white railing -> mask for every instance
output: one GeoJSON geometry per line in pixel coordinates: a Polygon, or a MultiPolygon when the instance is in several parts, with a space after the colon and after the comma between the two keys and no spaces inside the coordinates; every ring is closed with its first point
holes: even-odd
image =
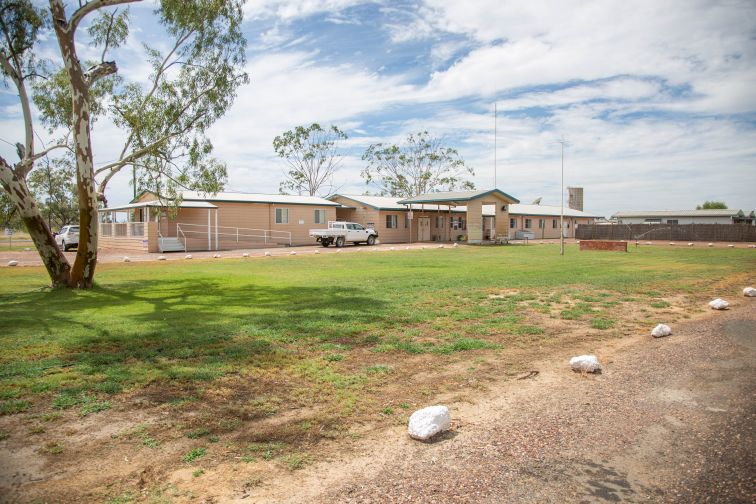
{"type": "Polygon", "coordinates": [[[291,232],[261,229],[232,227],[228,226],[210,226],[198,224],[193,224],[177,223],[177,236],[183,237],[183,243],[187,246],[187,239],[191,239],[196,240],[210,238],[211,248],[215,247],[219,247],[221,240],[225,243],[234,242],[238,245],[251,242],[257,244],[269,245],[276,244],[292,245],[291,232]]]}
{"type": "Polygon", "coordinates": [[[107,223],[103,222],[102,221],[99,225],[99,230],[100,236],[105,237],[130,238],[145,238],[146,223],[142,222],[107,223]]]}

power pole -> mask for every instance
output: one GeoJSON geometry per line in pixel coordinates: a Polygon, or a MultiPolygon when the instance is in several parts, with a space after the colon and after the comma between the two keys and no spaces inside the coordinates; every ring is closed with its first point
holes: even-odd
{"type": "Polygon", "coordinates": [[[563,256],[564,254],[564,185],[564,151],[565,145],[568,145],[568,142],[563,138],[558,141],[561,146],[561,183],[560,187],[561,199],[560,224],[560,255],[563,256]]]}
{"type": "Polygon", "coordinates": [[[498,103],[494,102],[494,188],[498,187],[497,186],[497,104],[498,103]]]}

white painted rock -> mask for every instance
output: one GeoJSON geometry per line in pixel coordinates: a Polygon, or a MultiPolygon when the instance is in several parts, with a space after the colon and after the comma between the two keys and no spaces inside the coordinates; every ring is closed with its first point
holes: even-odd
{"type": "Polygon", "coordinates": [[[664,324],[659,324],[652,330],[651,335],[656,338],[668,336],[672,334],[672,331],[670,327],[664,324]]]}
{"type": "Polygon", "coordinates": [[[442,244],[437,246],[439,247],[437,248],[444,248],[444,245],[442,244]]]}
{"type": "Polygon", "coordinates": [[[191,254],[187,254],[185,257],[185,259],[189,260],[194,258],[193,257],[191,254]]]}
{"type": "Polygon", "coordinates": [[[646,242],[646,245],[652,245],[652,242],[646,242]]]}
{"type": "Polygon", "coordinates": [[[450,429],[451,425],[451,417],[448,408],[445,406],[437,405],[428,407],[416,411],[410,416],[408,427],[408,433],[413,439],[426,440],[437,434],[450,429]]]}
{"type": "Polygon", "coordinates": [[[27,247],[23,249],[25,250],[23,251],[31,251],[31,248],[27,247]]]}
{"type": "Polygon", "coordinates": [[[388,250],[393,251],[395,250],[395,247],[389,247],[391,248],[388,250]]]}
{"type": "Polygon", "coordinates": [[[713,309],[720,310],[724,310],[728,309],[729,305],[729,303],[721,298],[717,298],[709,302],[709,306],[713,309]]]}
{"type": "Polygon", "coordinates": [[[712,243],[708,243],[707,245],[708,247],[712,247],[715,245],[712,243]]]}
{"type": "Polygon", "coordinates": [[[453,245],[453,247],[458,247],[459,246],[458,243],[455,242],[453,245]]]}
{"type": "Polygon", "coordinates": [[[162,255],[160,256],[158,256],[157,260],[160,261],[165,261],[166,259],[166,257],[162,255]]]}
{"type": "Polygon", "coordinates": [[[341,251],[342,250],[338,249],[337,248],[336,253],[341,253],[341,251]]]}
{"type": "Polygon", "coordinates": [[[271,256],[271,253],[268,251],[267,251],[263,254],[266,256],[271,256]]]}
{"type": "Polygon", "coordinates": [[[405,250],[410,250],[410,248],[411,247],[407,246],[406,245],[405,250]]]}
{"type": "Polygon", "coordinates": [[[577,356],[570,359],[570,365],[573,371],[592,373],[600,373],[602,368],[596,356],[594,355],[583,355],[581,356],[577,356]]]}
{"type": "Polygon", "coordinates": [[[732,244],[729,244],[728,246],[729,248],[733,248],[736,246],[732,244]]]}
{"type": "Polygon", "coordinates": [[[297,254],[296,251],[292,251],[291,250],[290,255],[295,255],[297,254]]]}
{"type": "Polygon", "coordinates": [[[8,262],[8,266],[10,267],[14,267],[18,265],[19,264],[18,261],[14,260],[12,260],[8,262]]]}
{"type": "Polygon", "coordinates": [[[675,244],[675,242],[670,242],[669,245],[674,246],[675,244]]]}
{"type": "Polygon", "coordinates": [[[243,252],[242,257],[249,257],[249,253],[244,253],[243,252]]]}
{"type": "Polygon", "coordinates": [[[693,247],[694,245],[695,244],[691,242],[691,243],[686,244],[690,247],[693,247]]]}
{"type": "Polygon", "coordinates": [[[213,258],[221,258],[221,255],[219,254],[215,254],[214,253],[213,258]]]}
{"type": "Polygon", "coordinates": [[[744,296],[749,297],[756,297],[756,288],[750,287],[746,287],[743,291],[744,296]]]}
{"type": "Polygon", "coordinates": [[[319,250],[315,250],[314,253],[316,254],[320,254],[320,251],[319,250]]]}
{"type": "Polygon", "coordinates": [[[129,257],[128,256],[124,256],[123,258],[123,262],[129,262],[131,261],[129,257]]]}

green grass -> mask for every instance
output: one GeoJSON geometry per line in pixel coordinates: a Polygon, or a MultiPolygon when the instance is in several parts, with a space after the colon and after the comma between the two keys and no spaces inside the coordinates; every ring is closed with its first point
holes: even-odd
{"type": "Polygon", "coordinates": [[[356,352],[391,362],[405,355],[427,354],[436,356],[508,348],[496,338],[503,334],[526,336],[543,334],[543,329],[522,317],[531,302],[545,314],[549,303],[573,302],[561,308],[560,318],[579,321],[592,318],[593,327],[608,328],[613,322],[598,309],[610,299],[621,300],[663,296],[679,289],[699,289],[727,275],[756,269],[756,257],[750,250],[641,248],[625,254],[580,251],[570,246],[563,258],[551,247],[523,247],[511,246],[409,251],[398,253],[304,255],[268,260],[232,260],[99,265],[96,288],[86,291],[46,290],[47,278],[41,268],[0,268],[0,348],[0,413],[15,414],[34,408],[64,410],[77,407],[82,415],[101,411],[123,392],[162,384],[190,391],[164,400],[177,409],[201,400],[199,391],[226,374],[285,369],[348,402],[354,401],[359,389],[372,380],[383,380],[392,367],[352,361],[356,352]],[[520,294],[489,300],[487,294],[504,289],[518,289],[520,294]],[[363,372],[344,372],[351,363],[363,372]]]}
{"type": "Polygon", "coordinates": [[[205,456],[206,454],[206,449],[199,447],[200,448],[195,448],[185,454],[182,460],[187,463],[190,463],[196,460],[205,456]]]}

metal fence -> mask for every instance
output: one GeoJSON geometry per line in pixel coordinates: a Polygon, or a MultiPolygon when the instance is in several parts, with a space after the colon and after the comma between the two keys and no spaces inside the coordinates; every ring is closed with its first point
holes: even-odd
{"type": "Polygon", "coordinates": [[[600,225],[580,224],[576,230],[576,238],[580,240],[646,240],[728,242],[756,242],[756,226],[744,224],[681,224],[677,225],[659,224],[622,224],[600,225]]]}

